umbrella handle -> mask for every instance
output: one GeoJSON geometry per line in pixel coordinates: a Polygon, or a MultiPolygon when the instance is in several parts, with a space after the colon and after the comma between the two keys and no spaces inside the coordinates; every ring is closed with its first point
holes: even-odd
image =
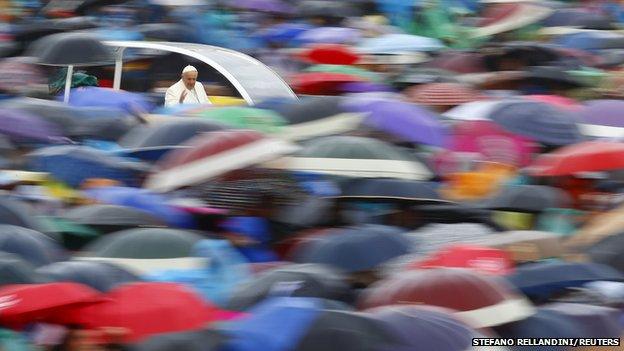
{"type": "Polygon", "coordinates": [[[73,65],[69,65],[67,70],[67,74],[66,78],[64,96],[64,103],[68,104],[70,92],[72,80],[73,72],[73,65]]]}

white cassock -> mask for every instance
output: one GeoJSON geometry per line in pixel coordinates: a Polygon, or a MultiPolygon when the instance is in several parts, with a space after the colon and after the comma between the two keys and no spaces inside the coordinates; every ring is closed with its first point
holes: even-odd
{"type": "Polygon", "coordinates": [[[204,89],[202,83],[196,82],[194,87],[192,90],[188,90],[182,80],[180,80],[167,89],[165,97],[165,106],[171,106],[180,104],[179,100],[183,92],[186,91],[187,92],[182,104],[211,104],[204,89]]]}

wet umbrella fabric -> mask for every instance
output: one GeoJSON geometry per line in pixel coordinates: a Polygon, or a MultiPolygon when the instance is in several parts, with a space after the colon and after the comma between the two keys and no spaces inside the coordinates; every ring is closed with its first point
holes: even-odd
{"type": "Polygon", "coordinates": [[[624,234],[620,233],[612,236],[606,237],[589,247],[586,252],[589,256],[592,262],[608,265],[616,269],[621,272],[624,272],[624,262],[622,255],[621,245],[624,241],[624,234]]]}
{"type": "Polygon", "coordinates": [[[43,230],[43,225],[34,218],[34,210],[24,203],[14,199],[4,196],[0,196],[0,224],[19,226],[35,230],[43,230]]]}
{"type": "Polygon", "coordinates": [[[0,285],[19,284],[28,284],[41,283],[45,282],[44,276],[36,272],[34,266],[23,259],[20,256],[4,252],[0,254],[0,285]]]}
{"type": "Polygon", "coordinates": [[[123,283],[141,281],[139,277],[115,265],[103,262],[73,261],[65,261],[63,262],[58,262],[38,268],[37,273],[53,281],[68,281],[83,284],[101,292],[106,292],[123,283]]]}
{"type": "Polygon", "coordinates": [[[109,205],[87,205],[74,208],[64,213],[63,217],[76,223],[92,226],[132,227],[164,226],[164,222],[147,212],[123,206],[109,205]]]}
{"type": "Polygon", "coordinates": [[[583,172],[596,172],[616,170],[624,168],[624,164],[622,161],[622,155],[624,152],[624,144],[615,142],[593,141],[589,141],[561,148],[551,153],[539,155],[533,164],[526,169],[528,173],[535,176],[553,176],[572,175],[583,172]]]}
{"type": "Polygon", "coordinates": [[[61,33],[48,36],[37,41],[30,46],[28,56],[36,57],[39,64],[58,66],[89,66],[106,64],[110,64],[114,62],[112,51],[98,40],[91,36],[79,33],[61,33]]]}
{"type": "Polygon", "coordinates": [[[489,209],[504,211],[539,213],[548,208],[568,208],[571,204],[571,198],[563,191],[557,188],[545,186],[533,185],[518,185],[516,186],[509,186],[504,188],[491,199],[485,200],[482,206],[489,209]]]}
{"type": "Polygon", "coordinates": [[[135,346],[135,351],[174,351],[178,350],[193,351],[217,351],[221,350],[226,339],[224,335],[214,330],[199,330],[195,331],[187,331],[172,333],[165,333],[156,335],[151,337],[135,346]]]}
{"type": "Polygon", "coordinates": [[[336,195],[337,198],[349,199],[392,200],[398,200],[415,201],[419,200],[426,201],[433,201],[440,200],[440,196],[436,191],[436,184],[429,182],[421,182],[396,179],[372,178],[362,178],[347,181],[341,188],[340,194],[336,195]]]}
{"type": "Polygon", "coordinates": [[[48,143],[60,140],[62,135],[59,128],[55,125],[29,113],[17,110],[5,110],[0,111],[0,133],[5,135],[15,142],[39,142],[48,143]]]}
{"type": "Polygon", "coordinates": [[[26,261],[35,266],[40,266],[52,263],[64,259],[64,254],[63,249],[55,242],[45,235],[31,229],[10,225],[0,225],[0,251],[2,251],[14,254],[22,258],[26,261]]]}
{"type": "Polygon", "coordinates": [[[107,88],[93,87],[80,87],[72,90],[69,102],[70,106],[83,107],[99,107],[112,108],[126,111],[134,114],[150,112],[153,108],[152,104],[140,94],[107,88]]]}

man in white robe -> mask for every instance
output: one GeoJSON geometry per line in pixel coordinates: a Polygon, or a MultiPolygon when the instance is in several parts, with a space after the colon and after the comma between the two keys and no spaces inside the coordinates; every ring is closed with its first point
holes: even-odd
{"type": "Polygon", "coordinates": [[[180,80],[167,89],[165,97],[165,106],[172,106],[180,104],[210,104],[209,100],[202,84],[197,81],[198,73],[197,69],[194,67],[189,65],[184,68],[180,80]]]}

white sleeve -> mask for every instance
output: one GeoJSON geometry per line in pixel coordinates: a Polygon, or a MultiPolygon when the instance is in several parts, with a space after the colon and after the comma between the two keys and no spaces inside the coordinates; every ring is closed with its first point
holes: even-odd
{"type": "Polygon", "coordinates": [[[170,88],[166,90],[164,106],[171,106],[178,105],[179,103],[179,96],[176,97],[174,93],[174,91],[175,89],[170,88]]]}

